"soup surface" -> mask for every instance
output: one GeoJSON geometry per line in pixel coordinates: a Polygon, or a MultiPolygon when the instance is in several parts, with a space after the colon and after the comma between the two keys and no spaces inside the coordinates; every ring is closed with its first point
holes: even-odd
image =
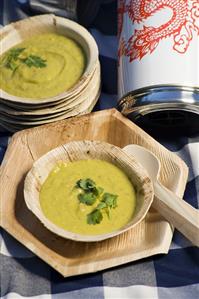
{"type": "Polygon", "coordinates": [[[60,227],[75,233],[86,234],[101,234],[114,231],[126,225],[132,217],[135,209],[136,201],[136,196],[134,188],[132,184],[124,172],[114,165],[108,162],[101,160],[80,160],[75,162],[63,163],[56,166],[51,172],[43,184],[40,191],[40,202],[44,215],[55,224],[60,227]],[[88,187],[93,189],[85,190],[88,187]]]}
{"type": "Polygon", "coordinates": [[[71,88],[80,78],[84,71],[86,62],[84,53],[81,47],[72,39],[53,33],[47,33],[34,36],[15,46],[0,56],[0,88],[9,93],[16,96],[28,98],[38,98],[40,99],[55,96],[71,88]]]}

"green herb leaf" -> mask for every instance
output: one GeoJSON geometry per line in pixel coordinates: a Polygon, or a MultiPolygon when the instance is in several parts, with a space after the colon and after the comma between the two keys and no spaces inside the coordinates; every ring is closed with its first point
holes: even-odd
{"type": "Polygon", "coordinates": [[[20,60],[29,67],[32,67],[33,66],[37,68],[42,68],[47,66],[46,62],[47,61],[38,56],[34,55],[29,55],[29,56],[23,59],[20,60]]]}
{"type": "Polygon", "coordinates": [[[12,48],[8,53],[6,57],[4,65],[13,71],[18,67],[20,63],[24,63],[25,64],[29,67],[31,67],[33,66],[37,68],[42,68],[47,66],[46,61],[40,57],[35,55],[30,55],[24,58],[20,58],[20,54],[26,49],[24,48],[12,48]],[[17,62],[19,63],[16,63],[17,62]]]}
{"type": "Polygon", "coordinates": [[[87,205],[91,205],[96,201],[96,197],[93,193],[89,192],[85,193],[83,193],[78,195],[78,198],[80,202],[85,204],[87,205]]]}
{"type": "Polygon", "coordinates": [[[107,207],[105,202],[101,202],[97,205],[96,209],[101,210],[99,209],[103,209],[107,207]]]}
{"type": "Polygon", "coordinates": [[[81,179],[76,182],[76,186],[84,190],[85,191],[90,191],[94,189],[96,184],[95,183],[92,179],[86,178],[88,179],[81,179]]]}
{"type": "Polygon", "coordinates": [[[107,207],[114,208],[118,207],[117,206],[117,199],[118,195],[116,195],[108,193],[104,193],[102,198],[102,202],[105,202],[107,207]]]}
{"type": "Polygon", "coordinates": [[[81,179],[76,182],[76,186],[74,186],[83,190],[78,196],[79,201],[87,205],[93,205],[96,201],[98,199],[100,200],[97,206],[92,212],[87,215],[87,223],[90,224],[98,224],[102,221],[103,217],[103,212],[105,212],[110,220],[111,217],[110,212],[111,207],[112,208],[116,208],[117,206],[117,199],[118,195],[113,194],[109,193],[104,193],[103,195],[104,189],[98,186],[96,186],[96,184],[92,179],[88,178],[84,179],[81,179]],[[101,199],[100,195],[103,194],[101,199]]]}
{"type": "Polygon", "coordinates": [[[94,224],[92,225],[98,224],[102,221],[103,217],[103,216],[100,210],[96,209],[95,210],[91,212],[91,213],[87,215],[87,223],[90,224],[94,224]]]}
{"type": "Polygon", "coordinates": [[[17,67],[17,64],[15,63],[19,57],[21,53],[26,49],[24,48],[14,48],[10,50],[7,55],[5,61],[5,66],[10,69],[14,71],[17,67]]]}
{"type": "Polygon", "coordinates": [[[13,71],[17,68],[17,64],[11,59],[11,60],[6,62],[5,66],[13,71]]]}
{"type": "Polygon", "coordinates": [[[25,49],[26,48],[15,48],[11,49],[8,53],[8,58],[12,58],[13,60],[17,60],[19,56],[25,49]]]}
{"type": "Polygon", "coordinates": [[[101,187],[94,187],[93,192],[97,197],[101,195],[103,193],[104,189],[101,187]]]}

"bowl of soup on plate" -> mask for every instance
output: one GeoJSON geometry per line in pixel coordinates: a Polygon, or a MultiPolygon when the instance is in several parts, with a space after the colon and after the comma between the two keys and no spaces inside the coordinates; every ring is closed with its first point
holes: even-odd
{"type": "Polygon", "coordinates": [[[81,92],[88,84],[98,64],[98,49],[95,40],[87,30],[76,22],[50,14],[31,17],[8,25],[0,30],[1,39],[0,72],[1,81],[0,83],[1,97],[9,101],[29,103],[30,104],[47,103],[74,96],[81,92]]]}
{"type": "Polygon", "coordinates": [[[37,160],[25,178],[24,193],[25,201],[27,206],[43,224],[46,228],[58,235],[65,238],[80,241],[90,242],[99,241],[115,236],[133,227],[143,220],[153,200],[153,190],[152,183],[145,171],[138,163],[116,146],[104,142],[90,141],[75,141],[61,146],[49,152],[37,160]]]}

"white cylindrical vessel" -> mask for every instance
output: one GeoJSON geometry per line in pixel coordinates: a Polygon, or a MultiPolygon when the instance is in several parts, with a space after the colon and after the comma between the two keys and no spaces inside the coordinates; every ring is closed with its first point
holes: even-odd
{"type": "Polygon", "coordinates": [[[170,110],[174,110],[189,111],[199,115],[199,0],[118,0],[118,27],[119,35],[118,68],[118,91],[119,97],[118,108],[125,114],[133,113],[134,116],[145,115],[151,111],[170,110]]]}

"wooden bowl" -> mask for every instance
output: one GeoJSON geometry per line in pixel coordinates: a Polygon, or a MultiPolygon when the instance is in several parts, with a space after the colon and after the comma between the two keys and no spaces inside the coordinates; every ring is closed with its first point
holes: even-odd
{"type": "Polygon", "coordinates": [[[81,93],[88,84],[95,70],[98,63],[98,49],[96,43],[94,39],[88,31],[83,27],[75,22],[72,21],[65,18],[59,17],[52,14],[46,14],[32,17],[19,21],[15,23],[11,23],[0,30],[0,38],[1,42],[2,54],[6,51],[12,47],[28,38],[38,34],[45,33],[57,33],[68,37],[73,39],[81,45],[87,58],[87,62],[85,70],[83,74],[77,83],[70,89],[56,96],[49,98],[41,99],[25,98],[19,97],[9,94],[3,90],[0,90],[1,98],[9,102],[13,102],[26,105],[30,104],[37,105],[46,104],[54,102],[58,102],[62,99],[68,100],[72,98],[76,95],[81,93]]]}
{"type": "Polygon", "coordinates": [[[153,199],[153,189],[152,184],[143,167],[119,148],[113,145],[104,142],[92,141],[74,141],[59,147],[49,152],[40,158],[34,163],[32,168],[28,173],[25,179],[24,192],[25,201],[27,206],[44,225],[48,229],[59,236],[77,241],[93,242],[102,240],[116,236],[132,228],[141,221],[142,221],[148,211],[153,199]],[[39,195],[41,187],[51,171],[57,163],[62,161],[65,162],[80,160],[84,160],[87,159],[99,159],[107,161],[115,165],[124,171],[134,186],[136,191],[136,208],[133,216],[130,222],[123,227],[113,232],[99,235],[82,235],[65,230],[59,227],[46,218],[42,211],[39,199],[39,195]]]}

